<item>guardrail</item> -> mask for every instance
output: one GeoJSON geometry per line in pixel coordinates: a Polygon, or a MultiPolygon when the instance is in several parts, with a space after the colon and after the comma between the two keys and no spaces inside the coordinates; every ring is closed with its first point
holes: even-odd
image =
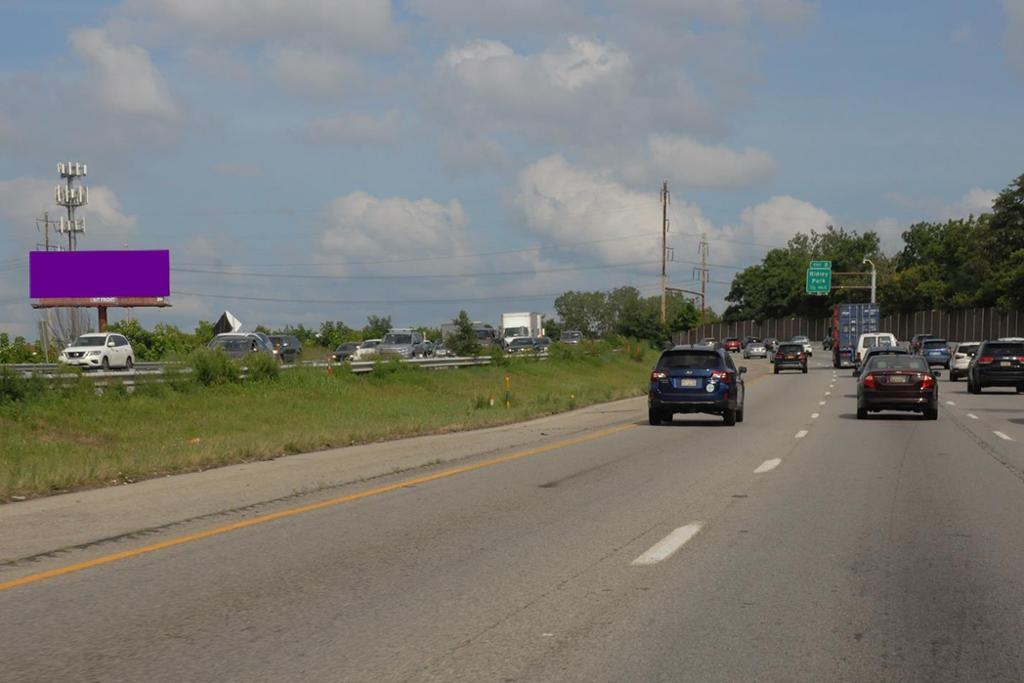
{"type": "MultiPolygon", "coordinates": [[[[466,367],[491,365],[492,361],[490,355],[476,357],[433,357],[406,359],[400,359],[400,362],[419,367],[438,370],[466,367]]],[[[162,375],[168,363],[163,362],[138,362],[132,370],[90,370],[82,375],[96,380],[107,379],[126,379],[123,384],[130,385],[130,378],[142,375],[162,375]]],[[[372,372],[377,360],[349,362],[304,361],[299,364],[287,364],[282,366],[283,371],[301,367],[349,369],[353,374],[364,374],[372,372]]],[[[2,364],[0,368],[13,370],[27,377],[34,375],[49,379],[67,377],[56,372],[67,367],[60,364],[41,364],[2,364]]],[[[543,352],[533,357],[537,360],[546,360],[548,356],[543,352]]],[[[183,367],[182,372],[191,372],[191,368],[183,367]]]]}

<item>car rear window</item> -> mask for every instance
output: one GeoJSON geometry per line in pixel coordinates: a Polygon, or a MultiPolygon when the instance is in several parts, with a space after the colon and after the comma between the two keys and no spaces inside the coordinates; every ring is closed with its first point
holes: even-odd
{"type": "Polygon", "coordinates": [[[958,352],[970,355],[974,355],[978,348],[978,344],[962,344],[957,347],[958,352]]]}
{"type": "Polygon", "coordinates": [[[927,349],[940,349],[946,347],[946,340],[929,340],[924,342],[923,346],[927,349]]]}
{"type": "Polygon", "coordinates": [[[718,369],[722,367],[722,362],[717,354],[697,351],[688,350],[686,351],[674,351],[663,354],[658,363],[658,368],[682,368],[705,369],[718,369]]]}
{"type": "Polygon", "coordinates": [[[878,341],[878,337],[874,336],[870,336],[868,337],[864,337],[862,343],[864,347],[871,347],[876,346],[878,341]]]}
{"type": "Polygon", "coordinates": [[[987,343],[984,348],[984,355],[1001,356],[1019,356],[1024,355],[1024,343],[1000,342],[987,343]]]}
{"type": "Polygon", "coordinates": [[[892,369],[909,370],[921,372],[929,372],[930,370],[926,361],[922,358],[918,356],[914,356],[898,354],[874,356],[870,359],[867,368],[869,370],[883,370],[892,369]]]}
{"type": "Polygon", "coordinates": [[[804,348],[801,344],[794,344],[788,343],[786,344],[781,344],[779,347],[779,352],[786,353],[803,352],[804,348]]]}

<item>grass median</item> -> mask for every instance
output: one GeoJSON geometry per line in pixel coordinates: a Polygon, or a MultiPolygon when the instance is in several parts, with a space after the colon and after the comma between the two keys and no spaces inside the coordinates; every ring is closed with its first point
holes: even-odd
{"type": "Polygon", "coordinates": [[[597,403],[640,395],[646,390],[647,372],[657,353],[647,349],[615,350],[597,344],[589,349],[560,350],[548,360],[512,359],[505,365],[430,371],[397,363],[383,363],[370,375],[354,375],[340,367],[330,376],[322,367],[281,371],[279,378],[201,386],[188,376],[156,382],[141,376],[133,394],[115,385],[97,396],[88,377],[61,383],[60,387],[42,387],[42,380],[14,400],[0,401],[0,501],[83,488],[119,484],[160,476],[325,449],[417,435],[464,430],[505,424],[597,403]],[[511,378],[510,405],[505,406],[505,375],[511,378]]]}

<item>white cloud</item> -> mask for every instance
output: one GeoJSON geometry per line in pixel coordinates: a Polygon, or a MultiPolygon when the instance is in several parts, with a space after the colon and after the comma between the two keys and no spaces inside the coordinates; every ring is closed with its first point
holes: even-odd
{"type": "Polygon", "coordinates": [[[493,35],[497,32],[515,33],[525,30],[532,34],[561,32],[571,26],[578,28],[584,22],[584,3],[580,0],[562,0],[556,3],[549,0],[517,0],[513,3],[506,0],[408,0],[406,6],[414,13],[432,22],[440,29],[452,32],[468,27],[475,31],[493,35]]]}
{"type": "Polygon", "coordinates": [[[270,77],[281,87],[296,93],[313,97],[334,97],[348,93],[361,80],[361,72],[358,63],[344,55],[324,50],[312,51],[294,48],[275,48],[268,53],[270,77]]]}
{"type": "Polygon", "coordinates": [[[400,34],[393,21],[390,2],[383,0],[126,0],[124,16],[149,19],[172,34],[212,39],[217,43],[277,43],[288,42],[307,44],[312,42],[340,49],[360,48],[373,50],[388,49],[395,45],[400,34]]]}
{"type": "Polygon", "coordinates": [[[330,226],[321,236],[320,245],[326,252],[343,253],[347,262],[389,261],[430,256],[443,256],[464,253],[470,241],[467,231],[468,222],[460,202],[453,200],[447,206],[428,198],[413,200],[399,197],[379,198],[363,192],[354,192],[330,202],[326,212],[330,226]]]}
{"type": "MultiPolygon", "coordinates": [[[[45,210],[50,210],[51,219],[56,220],[62,210],[54,205],[54,182],[31,178],[17,178],[0,182],[0,215],[9,223],[10,229],[9,237],[23,244],[34,245],[37,240],[36,232],[29,229],[45,210]]],[[[79,237],[80,246],[89,248],[118,247],[137,234],[137,216],[124,214],[119,199],[110,188],[103,186],[89,186],[89,204],[78,212],[78,216],[85,218],[85,235],[79,237]]]]}
{"type": "Polygon", "coordinates": [[[992,213],[992,205],[999,193],[995,190],[974,187],[970,189],[962,198],[954,204],[944,207],[942,212],[944,218],[964,218],[970,215],[978,216],[983,213],[992,213]]]}
{"type": "Polygon", "coordinates": [[[708,22],[713,24],[730,26],[745,25],[756,19],[760,19],[780,23],[797,23],[805,21],[816,13],[815,5],[804,0],[612,0],[609,4],[614,7],[634,10],[642,13],[662,15],[670,14],[708,22]]]}
{"type": "Polygon", "coordinates": [[[70,37],[71,43],[76,52],[93,67],[95,76],[94,86],[98,104],[107,112],[132,118],[168,123],[178,122],[182,115],[181,109],[172,97],[165,81],[150,59],[148,52],[137,45],[114,44],[104,29],[80,29],[73,32],[70,37]]]}
{"type": "Polygon", "coordinates": [[[450,110],[458,121],[455,125],[480,130],[512,131],[534,137],[565,140],[580,136],[595,138],[594,129],[606,131],[610,118],[622,120],[621,113],[644,106],[642,102],[630,101],[629,88],[633,80],[630,56],[614,45],[571,36],[563,46],[531,55],[519,55],[503,43],[496,41],[476,41],[450,49],[436,62],[441,89],[435,94],[440,105],[450,110]]]}
{"type": "Polygon", "coordinates": [[[390,110],[378,116],[359,114],[348,114],[343,116],[317,119],[311,122],[304,133],[308,142],[317,143],[364,145],[396,145],[399,139],[400,115],[397,110],[390,110]]]}
{"type": "Polygon", "coordinates": [[[798,232],[807,234],[814,230],[820,232],[828,225],[836,223],[830,214],[808,202],[789,196],[774,196],[767,201],[745,209],[741,213],[739,234],[758,244],[783,245],[798,232]]]}
{"type": "Polygon", "coordinates": [[[642,157],[624,165],[623,170],[624,177],[635,183],[651,184],[661,178],[666,178],[673,184],[702,188],[732,188],[756,185],[767,181],[774,175],[776,166],[773,157],[765,151],[749,147],[739,151],[720,145],[705,145],[690,137],[677,135],[655,134],[649,137],[646,153],[642,157]]]}
{"type": "MultiPolygon", "coordinates": [[[[519,173],[518,192],[515,202],[525,215],[529,230],[556,243],[571,243],[593,240],[608,240],[586,245],[583,251],[605,263],[654,262],[660,259],[661,204],[657,193],[636,192],[616,181],[610,172],[572,166],[563,157],[556,155],[543,158],[519,173]],[[629,239],[614,239],[629,235],[645,235],[629,239]]],[[[671,203],[670,214],[672,230],[677,233],[692,235],[713,231],[712,223],[704,217],[699,207],[681,200],[671,203]]]]}
{"type": "Polygon", "coordinates": [[[1006,60],[1009,67],[1019,75],[1024,77],[1024,0],[1003,0],[1002,4],[1006,17],[1006,21],[1003,39],[1006,60]]]}
{"type": "Polygon", "coordinates": [[[558,50],[548,50],[533,56],[520,56],[502,42],[479,40],[447,51],[439,63],[469,90],[484,97],[493,98],[507,103],[527,96],[556,98],[565,93],[596,86],[615,89],[621,86],[628,74],[630,63],[628,55],[610,43],[601,43],[575,36],[570,36],[566,47],[558,50]]]}

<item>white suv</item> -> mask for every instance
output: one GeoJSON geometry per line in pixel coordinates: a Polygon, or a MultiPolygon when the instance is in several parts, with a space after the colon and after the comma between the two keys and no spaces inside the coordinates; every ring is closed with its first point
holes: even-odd
{"type": "Polygon", "coordinates": [[[123,335],[106,333],[92,333],[82,335],[70,346],[64,349],[58,358],[59,363],[86,368],[100,368],[104,370],[108,370],[113,367],[131,369],[134,364],[134,352],[128,340],[123,335]]]}
{"type": "Polygon", "coordinates": [[[949,381],[956,381],[962,377],[966,377],[969,365],[981,343],[973,340],[973,342],[961,342],[956,347],[950,364],[949,381]]]}

